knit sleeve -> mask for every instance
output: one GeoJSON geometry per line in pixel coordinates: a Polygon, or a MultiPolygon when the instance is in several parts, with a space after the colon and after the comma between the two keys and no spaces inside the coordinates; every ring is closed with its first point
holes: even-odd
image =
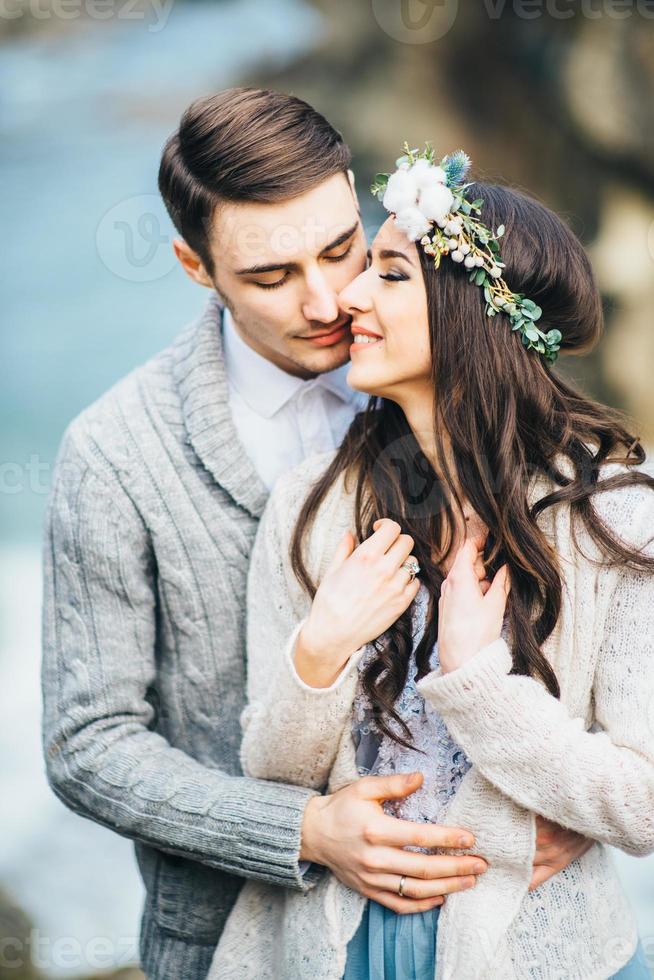
{"type": "Polygon", "coordinates": [[[292,531],[306,488],[296,473],[275,486],[263,515],[253,550],[248,582],[247,705],[241,716],[243,732],[241,759],[244,772],[252,776],[321,789],[326,786],[344,727],[349,723],[357,682],[357,664],[363,652],[363,647],[352,656],[332,685],[327,688],[312,688],[302,681],[295,670],[293,654],[297,637],[310,609],[311,600],[294,575],[289,554],[292,531]]]}
{"type": "Polygon", "coordinates": [[[147,529],[113,469],[98,459],[86,436],[69,433],[60,452],[45,530],[42,686],[43,704],[43,743],[48,780],[56,795],[72,810],[134,840],[232,873],[304,890],[313,882],[302,876],[298,861],[304,808],[313,793],[299,787],[235,776],[204,764],[173,746],[155,730],[157,719],[152,697],[158,679],[155,640],[156,602],[156,568],[147,529]]]}
{"type": "Polygon", "coordinates": [[[472,762],[490,782],[521,806],[594,839],[610,844],[636,856],[654,852],[654,575],[624,569],[618,575],[597,659],[592,692],[596,719],[603,731],[585,731],[582,717],[571,717],[565,706],[533,678],[510,674],[513,656],[502,638],[483,648],[462,667],[444,675],[436,670],[417,685],[423,694],[443,716],[450,731],[472,762]]]}

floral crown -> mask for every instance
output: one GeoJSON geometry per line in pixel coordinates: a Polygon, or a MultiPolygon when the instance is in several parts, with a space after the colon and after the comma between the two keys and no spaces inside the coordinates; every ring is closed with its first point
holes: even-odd
{"type": "Polygon", "coordinates": [[[439,267],[443,255],[449,255],[454,262],[463,264],[470,273],[470,281],[483,288],[488,317],[503,312],[510,318],[512,331],[519,331],[524,346],[541,354],[552,364],[557,358],[562,334],[556,328],[544,333],[535,325],[543,311],[533,300],[511,291],[501,274],[506,264],[502,263],[499,242],[505,231],[503,224],[494,233],[479,220],[483,199],[467,200],[465,193],[470,184],[463,183],[472,163],[464,151],[459,150],[443,158],[439,165],[435,164],[433,148],[428,142],[424,151],[410,148],[405,141],[403,155],[396,162],[397,170],[392,174],[377,174],[370,190],[396,218],[396,223],[413,242],[419,240],[426,254],[434,257],[435,268],[439,267]]]}

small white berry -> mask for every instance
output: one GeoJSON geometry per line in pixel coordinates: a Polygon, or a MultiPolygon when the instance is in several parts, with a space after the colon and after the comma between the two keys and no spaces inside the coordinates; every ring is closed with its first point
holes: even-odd
{"type": "Polygon", "coordinates": [[[451,251],[452,250],[457,249],[458,245],[458,241],[457,239],[453,237],[448,240],[447,244],[451,251]]]}
{"type": "Polygon", "coordinates": [[[492,278],[497,278],[501,277],[502,271],[496,264],[488,271],[492,278]]]}
{"type": "Polygon", "coordinates": [[[438,218],[436,224],[437,222],[438,227],[442,229],[445,229],[448,223],[448,219],[446,218],[438,218]]]}
{"type": "Polygon", "coordinates": [[[467,269],[471,269],[475,268],[475,263],[474,258],[469,255],[465,257],[464,264],[467,269]]]}
{"type": "Polygon", "coordinates": [[[476,257],[475,255],[475,265],[478,267],[482,267],[484,264],[484,260],[482,256],[481,255],[477,255],[476,257]]]}
{"type": "Polygon", "coordinates": [[[468,255],[471,249],[470,250],[470,245],[465,242],[461,244],[460,249],[464,254],[464,255],[468,255]]]}
{"type": "Polygon", "coordinates": [[[464,260],[464,256],[462,252],[458,249],[451,252],[451,257],[455,262],[459,263],[464,260]]]}

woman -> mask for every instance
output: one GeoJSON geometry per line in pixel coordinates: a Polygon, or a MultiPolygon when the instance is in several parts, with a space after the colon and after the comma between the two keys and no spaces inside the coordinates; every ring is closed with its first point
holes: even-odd
{"type": "Polygon", "coordinates": [[[378,178],[375,188],[391,214],[372,245],[369,268],[340,295],[355,337],[348,382],[373,397],[336,454],[313,458],[279,481],[267,506],[253,554],[249,585],[248,706],[243,716],[242,767],[251,775],[335,791],[367,773],[422,772],[422,787],[405,800],[385,806],[398,816],[471,829],[488,868],[474,888],[427,896],[424,882],[407,878],[386,885],[426,904],[423,912],[400,917],[325,873],[306,895],[246,882],[216,951],[210,977],[303,978],[390,978],[642,980],[649,976],[636,926],[605,845],[643,856],[654,852],[654,507],[654,480],[635,468],[646,456],[618,413],[583,396],[551,370],[559,349],[575,354],[591,349],[602,331],[601,303],[586,255],[569,229],[543,205],[503,187],[463,183],[469,160],[459,152],[435,165],[430,147],[423,155],[408,149],[395,174],[378,178]],[[578,831],[597,842],[564,870],[530,891],[536,813],[578,831]]]}

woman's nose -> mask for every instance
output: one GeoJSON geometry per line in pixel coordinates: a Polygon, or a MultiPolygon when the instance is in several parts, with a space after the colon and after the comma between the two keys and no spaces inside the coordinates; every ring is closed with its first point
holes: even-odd
{"type": "Polygon", "coordinates": [[[340,292],[337,296],[337,301],[339,306],[342,311],[350,315],[357,311],[364,311],[370,308],[370,302],[366,285],[368,270],[364,270],[343,289],[340,292]]]}

